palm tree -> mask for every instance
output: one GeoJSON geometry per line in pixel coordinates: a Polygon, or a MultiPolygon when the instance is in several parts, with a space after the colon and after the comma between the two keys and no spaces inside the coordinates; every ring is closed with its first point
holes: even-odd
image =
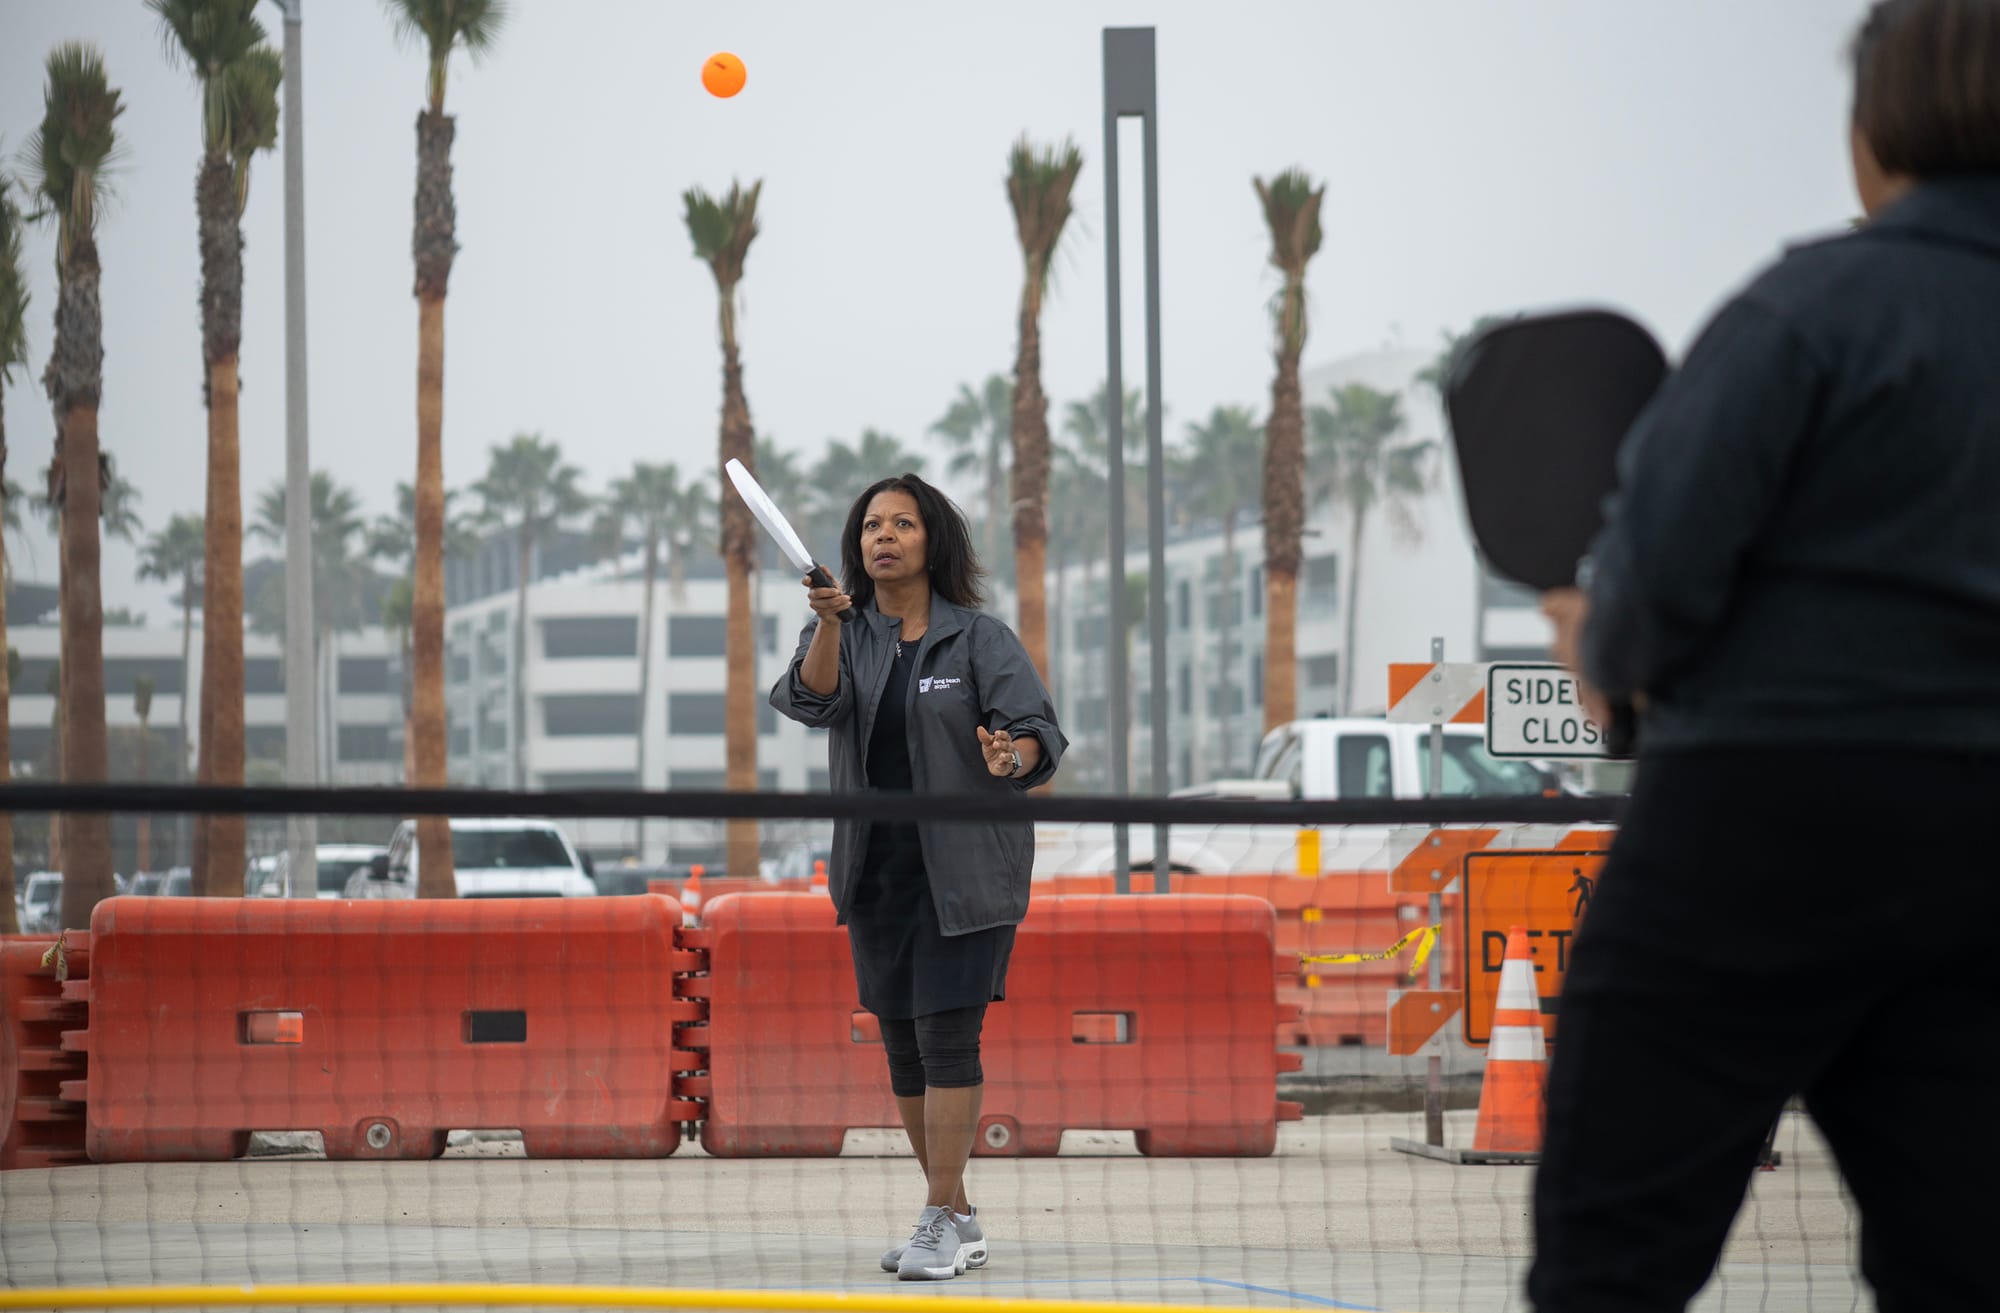
{"type": "Polygon", "coordinates": [[[380,607],[380,619],[383,627],[398,636],[402,675],[400,690],[403,714],[404,742],[403,778],[406,784],[414,778],[414,736],[411,730],[412,697],[410,661],[413,579],[405,575],[396,579],[383,596],[380,607]]]}
{"type": "MultiPolygon", "coordinates": [[[[815,488],[801,452],[782,447],[770,435],[759,435],[754,439],[755,463],[753,467],[759,483],[780,508],[801,508],[790,513],[805,517],[795,521],[795,527],[804,524],[800,532],[810,535],[819,532],[809,519],[820,490],[815,488]]],[[[781,550],[765,534],[759,539],[760,561],[777,568],[791,569],[781,550]]],[[[815,554],[832,552],[830,559],[838,560],[837,543],[820,543],[808,537],[806,545],[815,554]]]]}
{"type": "MultiPolygon", "coordinates": [[[[18,487],[6,477],[5,389],[16,368],[28,366],[26,324],[29,296],[21,263],[24,216],[13,196],[14,180],[0,172],[0,503],[4,503],[5,524],[11,528],[18,520],[18,487]]],[[[0,934],[18,934],[11,813],[0,813],[0,934]]],[[[10,779],[11,742],[10,715],[11,682],[6,663],[0,663],[0,784],[10,779]]],[[[4,532],[0,532],[0,652],[11,652],[6,639],[5,582],[10,573],[5,551],[4,532]]]]}
{"type": "Polygon", "coordinates": [[[201,581],[205,558],[205,535],[201,516],[184,514],[172,516],[165,528],[154,534],[141,551],[140,578],[178,585],[182,615],[181,694],[179,700],[178,737],[182,759],[177,765],[176,777],[185,769],[185,755],[188,743],[188,711],[191,689],[189,662],[192,612],[201,591],[201,581]]]}
{"type": "MultiPolygon", "coordinates": [[[[322,777],[331,777],[334,751],[333,658],[335,633],[362,625],[364,592],[373,575],[363,557],[367,526],[361,515],[359,498],[353,489],[336,484],[327,470],[312,471],[309,482],[310,551],[313,577],[314,627],[312,657],[317,716],[323,731],[316,736],[324,755],[321,766],[322,777]]],[[[286,541],[286,483],[280,478],[261,495],[251,535],[281,548],[286,541]]],[[[281,600],[266,597],[258,628],[281,634],[284,625],[281,600]]],[[[267,586],[282,596],[282,577],[274,574],[267,586]]]]}
{"type": "MultiPolygon", "coordinates": [[[[1108,486],[1109,436],[1109,403],[1108,382],[1101,382],[1087,401],[1071,401],[1064,409],[1063,430],[1080,459],[1089,463],[1099,476],[1099,483],[1108,486]]],[[[1147,403],[1142,389],[1126,389],[1121,406],[1122,453],[1128,472],[1134,463],[1146,459],[1147,425],[1147,403]]],[[[1147,502],[1144,484],[1129,477],[1125,480],[1126,539],[1144,538],[1147,502]]],[[[1099,541],[1107,541],[1109,514],[1100,514],[1092,528],[1099,541]]],[[[1106,549],[1123,551],[1125,543],[1106,549]]]]}
{"type": "Polygon", "coordinates": [[[1271,263],[1282,274],[1282,285],[1273,303],[1276,369],[1267,424],[1263,476],[1266,619],[1264,722],[1266,730],[1296,717],[1297,683],[1296,647],[1297,591],[1305,513],[1304,422],[1298,368],[1307,334],[1306,268],[1322,241],[1320,214],[1324,193],[1303,170],[1291,169],[1271,180],[1253,179],[1271,235],[1271,263]]]}
{"type": "MultiPolygon", "coordinates": [[[[139,722],[140,734],[137,749],[137,778],[142,783],[149,779],[150,752],[150,716],[155,689],[155,681],[152,675],[141,673],[134,680],[134,711],[139,722]]],[[[149,869],[151,862],[151,850],[150,815],[142,813],[136,819],[136,869],[141,871],[149,869]]]]}
{"type": "MultiPolygon", "coordinates": [[[[736,288],[742,277],[748,249],[760,231],[756,214],[762,180],[745,189],[734,183],[719,201],[698,187],[684,192],[685,220],[696,257],[708,265],[717,285],[719,334],[723,353],[723,400],[719,436],[719,467],[734,458],[755,470],[754,432],[743,387],[737,330],[736,288]]],[[[756,651],[752,615],[751,575],[756,563],[756,532],[750,512],[740,497],[723,497],[720,509],[720,550],[724,559],[728,601],[725,702],[726,781],[730,790],[753,791],[757,786],[756,651]]],[[[727,871],[738,876],[756,872],[759,856],[758,830],[754,821],[730,820],[727,829],[727,871]]]]}
{"type": "Polygon", "coordinates": [[[877,480],[906,473],[923,474],[924,459],[892,436],[868,427],[854,444],[831,438],[810,476],[807,517],[808,546],[816,551],[832,550],[837,560],[847,513],[859,492],[877,480]]]}
{"type": "MultiPolygon", "coordinates": [[[[600,510],[600,528],[611,541],[622,543],[627,528],[636,529],[643,543],[643,600],[638,647],[639,671],[638,699],[639,715],[635,730],[635,776],[639,787],[646,787],[646,733],[652,668],[651,657],[655,623],[655,595],[662,540],[671,541],[684,497],[677,466],[636,462],[630,474],[614,482],[600,510]]],[[[644,855],[644,817],[637,819],[635,847],[644,855]]]]}
{"type": "MultiPolygon", "coordinates": [[[[244,781],[242,519],[238,406],[243,274],[241,215],[247,203],[251,158],[276,143],[282,61],[255,15],[256,0],[148,0],[159,20],[167,50],[191,68],[201,93],[200,131],[203,150],[195,184],[202,272],[202,331],[208,425],[204,584],[204,650],[198,775],[204,783],[240,785],[244,781]]],[[[246,856],[244,824],[241,817],[213,816],[197,822],[194,879],[197,893],[240,896],[246,856]]]]}
{"type": "Polygon", "coordinates": [[[1011,562],[1003,561],[1001,546],[1007,527],[1007,476],[1013,405],[1013,385],[1003,374],[990,374],[977,392],[964,383],[943,417],[931,426],[931,432],[946,439],[957,451],[947,467],[953,476],[979,475],[983,488],[985,503],[982,519],[982,556],[989,571],[1002,574],[1011,562]]]}
{"type": "MultiPolygon", "coordinates": [[[[422,43],[427,55],[427,101],[417,120],[417,174],[413,221],[414,292],[419,304],[419,339],[412,618],[414,760],[417,786],[443,787],[447,777],[448,745],[444,690],[444,546],[446,517],[441,438],[444,358],[444,305],[456,247],[450,156],[456,121],[444,112],[449,62],[453,50],[462,46],[476,62],[494,47],[508,11],[502,0],[390,0],[401,37],[422,43]]],[[[448,819],[429,816],[418,820],[420,896],[453,897],[457,893],[448,819]]]]}
{"type": "MultiPolygon", "coordinates": [[[[415,700],[413,646],[415,534],[415,490],[409,482],[398,482],[396,489],[396,514],[380,516],[366,529],[365,550],[370,557],[395,563],[398,576],[381,602],[382,624],[399,636],[404,720],[404,783],[416,782],[414,715],[415,700]]],[[[465,557],[478,549],[478,535],[469,517],[453,513],[452,504],[461,494],[456,490],[445,490],[443,560],[465,557]]]]}
{"type": "Polygon", "coordinates": [[[579,486],[581,475],[576,467],[563,462],[560,447],[536,434],[521,434],[506,445],[491,447],[488,472],[472,489],[482,500],[482,519],[491,524],[510,526],[517,535],[517,600],[514,633],[512,743],[514,787],[526,788],[526,745],[528,718],[526,663],[529,623],[528,596],[538,535],[565,518],[581,514],[590,504],[579,486]]]}
{"type": "Polygon", "coordinates": [[[1394,516],[1414,533],[1409,502],[1429,488],[1431,459],[1439,444],[1430,440],[1397,444],[1391,442],[1404,428],[1399,396],[1354,383],[1329,392],[1331,404],[1312,407],[1311,490],[1315,501],[1328,496],[1344,508],[1348,519],[1349,541],[1345,598],[1345,632],[1341,666],[1343,712],[1351,715],[1359,573],[1363,531],[1369,514],[1378,502],[1385,503],[1394,516]]]}
{"type": "Polygon", "coordinates": [[[1046,587],[1047,519],[1051,449],[1047,421],[1047,398],[1042,388],[1039,317],[1049,284],[1052,260],[1071,212],[1071,191],[1084,159],[1073,141],[1036,150],[1024,134],[1010,151],[1007,189],[1024,261],[1023,288],[1019,305],[1012,422],[1012,496],[1019,635],[1045,682],[1049,676],[1046,587]]]}
{"type": "MultiPolygon", "coordinates": [[[[83,43],[65,43],[48,56],[44,117],[29,148],[35,184],[43,209],[57,224],[58,299],[53,352],[44,379],[56,419],[59,477],[54,480],[63,503],[61,594],[63,777],[80,783],[106,779],[107,753],[99,559],[100,462],[97,421],[102,388],[103,351],[96,224],[105,188],[105,171],[117,148],[116,119],[123,111],[118,91],[109,85],[100,52],[83,43]]],[[[114,891],[108,815],[79,816],[67,825],[61,924],[66,929],[86,927],[95,904],[114,891]]]]}
{"type": "Polygon", "coordinates": [[[1221,773],[1230,773],[1235,750],[1234,713],[1238,687],[1233,667],[1234,633],[1241,607],[1235,594],[1238,567],[1234,540],[1241,515],[1256,508],[1260,491],[1259,464],[1265,436],[1247,406],[1217,406],[1205,423],[1190,425],[1186,436],[1190,447],[1183,461],[1192,475],[1186,503],[1201,514],[1220,521],[1223,533],[1223,553],[1219,666],[1215,682],[1222,692],[1221,733],[1224,754],[1221,773]]]}

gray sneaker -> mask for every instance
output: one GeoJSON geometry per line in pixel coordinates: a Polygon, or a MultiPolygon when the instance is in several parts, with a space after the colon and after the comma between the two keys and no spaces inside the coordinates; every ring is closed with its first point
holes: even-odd
{"type": "MultiPolygon", "coordinates": [[[[971,1206],[968,1220],[960,1220],[954,1215],[953,1221],[960,1239],[967,1269],[982,1268],[988,1261],[988,1247],[977,1219],[977,1206],[971,1206]]],[[[880,1266],[884,1272],[898,1272],[901,1259],[907,1247],[907,1242],[887,1250],[881,1255],[880,1266]]],[[[920,1220],[918,1230],[924,1224],[920,1220]]]]}
{"type": "Polygon", "coordinates": [[[954,1222],[952,1210],[947,1206],[926,1206],[898,1264],[898,1277],[903,1280],[943,1280],[955,1278],[968,1268],[962,1240],[954,1222]]]}

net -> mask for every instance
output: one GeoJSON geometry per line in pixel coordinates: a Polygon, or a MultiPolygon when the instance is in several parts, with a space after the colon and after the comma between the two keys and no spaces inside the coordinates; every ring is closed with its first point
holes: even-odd
{"type": "MultiPolygon", "coordinates": [[[[195,898],[177,871],[97,907],[92,932],[55,932],[45,887],[22,881],[36,922],[0,949],[6,992],[0,1254],[7,1304],[43,1287],[119,1287],[139,1301],[185,1286],[199,1303],[254,1285],[269,1299],[380,1299],[411,1307],[501,1296],[463,1283],[531,1287],[517,1297],[555,1308],[617,1298],[701,1306],[822,1306],[910,1294],[879,1262],[917,1220],[925,1185],[889,1090],[881,1024],[859,1006],[850,949],[824,884],[833,817],[967,822],[990,802],[788,795],[449,794],[458,898],[425,899],[415,821],[446,798],[407,790],[210,791],[211,808],[246,808],[248,898],[195,898]],[[763,869],[724,876],[714,864],[728,820],[760,823],[763,869]],[[667,843],[664,866],[624,859],[640,817],[667,843]],[[310,814],[318,834],[310,872],[293,881],[287,844],[310,814]]],[[[1437,1311],[1523,1309],[1532,1170],[1490,1095],[1511,941],[1527,944],[1544,1033],[1560,1044],[1560,972],[1611,831],[1613,800],[1588,798],[1309,804],[1038,798],[1032,906],[983,1036],[984,1084],[965,1184],[991,1259],[941,1291],[990,1299],[1437,1311]],[[1169,821],[1169,870],[1155,890],[1153,825],[1169,821]],[[1114,860],[1121,825],[1138,868],[1121,879],[1114,860]]],[[[1855,1219],[1826,1149],[1802,1113],[1785,1114],[1699,1309],[1858,1308],[1855,1219]]],[[[145,816],[158,851],[183,854],[201,829],[183,789],[12,786],[23,850],[87,816],[115,815],[113,846],[145,816]]]]}

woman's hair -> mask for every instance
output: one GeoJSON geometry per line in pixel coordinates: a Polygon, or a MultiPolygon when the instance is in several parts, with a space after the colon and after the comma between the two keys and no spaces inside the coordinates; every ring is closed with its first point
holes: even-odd
{"type": "Polygon", "coordinates": [[[1878,0],[1863,22],[1852,44],[1855,79],[1853,120],[1885,171],[1919,178],[1944,174],[2000,170],[2000,0],[1878,0]]]}
{"type": "Polygon", "coordinates": [[[859,495],[847,517],[841,545],[842,587],[858,608],[873,603],[876,585],[867,572],[859,538],[870,502],[882,492],[902,492],[915,500],[927,537],[927,559],[934,591],[955,605],[976,609],[985,605],[980,581],[986,571],[979,565],[965,517],[951,499],[915,474],[907,473],[875,482],[859,495]]]}

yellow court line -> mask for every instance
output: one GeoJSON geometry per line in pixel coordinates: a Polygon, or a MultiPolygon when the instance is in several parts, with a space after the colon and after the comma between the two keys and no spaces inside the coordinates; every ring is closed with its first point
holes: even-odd
{"type": "Polygon", "coordinates": [[[838,1310],[898,1313],[909,1308],[912,1298],[920,1298],[927,1313],[1192,1313],[1271,1313],[1271,1309],[1237,1305],[1156,1303],[941,1295],[919,1287],[873,1293],[461,1283],[313,1284],[75,1287],[0,1289],[0,1309],[145,1308],[204,1306],[316,1306],[337,1305],[540,1306],[676,1309],[765,1310],[810,1313],[838,1310]]]}

